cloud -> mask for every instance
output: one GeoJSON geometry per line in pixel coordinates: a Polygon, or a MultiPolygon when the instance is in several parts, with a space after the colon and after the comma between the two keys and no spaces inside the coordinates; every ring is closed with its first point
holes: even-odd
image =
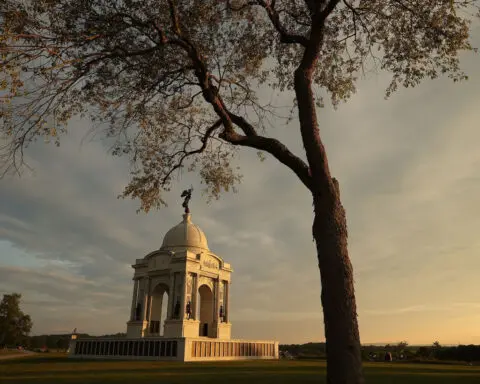
{"type": "MultiPolygon", "coordinates": [[[[148,215],[135,213],[138,202],[115,199],[129,180],[129,166],[125,159],[114,159],[107,154],[105,144],[96,140],[81,144],[89,121],[74,121],[59,150],[39,142],[26,151],[34,172],[25,172],[22,177],[1,180],[0,197],[0,288],[2,292],[22,292],[25,306],[33,318],[36,332],[69,331],[75,327],[89,333],[111,333],[125,330],[131,298],[132,262],[160,246],[165,232],[181,220],[180,191],[193,182],[196,189],[192,201],[193,221],[206,232],[210,248],[234,267],[231,310],[235,337],[275,338],[285,342],[320,340],[323,334],[319,274],[311,229],[313,214],[310,195],[292,172],[270,157],[260,163],[251,149],[240,151],[237,161],[245,175],[238,194],[227,194],[209,205],[199,196],[198,177],[185,173],[167,196],[169,207],[148,215]]],[[[383,91],[388,79],[383,75],[360,81],[358,95],[335,112],[328,107],[319,111],[319,119],[333,174],[340,180],[343,201],[346,208],[350,235],[350,254],[354,266],[361,333],[364,341],[407,339],[410,343],[443,335],[447,339],[468,342],[475,333],[474,313],[480,300],[477,272],[480,268],[478,230],[480,223],[480,206],[478,202],[480,183],[479,121],[480,75],[477,58],[466,56],[464,62],[471,79],[468,83],[454,85],[444,79],[427,83],[413,90],[402,90],[389,101],[383,101],[383,91]],[[388,330],[381,330],[386,315],[389,322],[388,330]]],[[[296,154],[303,155],[297,124],[285,125],[279,121],[267,133],[283,140],[296,154]]],[[[480,30],[476,30],[475,40],[480,39],[480,30]]]]}
{"type": "Polygon", "coordinates": [[[46,332],[51,332],[51,329],[62,329],[64,333],[76,327],[84,331],[88,331],[95,326],[106,332],[108,323],[116,329],[124,325],[127,319],[130,301],[128,297],[131,290],[128,284],[107,285],[101,282],[85,278],[71,272],[66,268],[50,264],[35,270],[29,268],[13,267],[0,267],[0,289],[4,292],[20,291],[22,295],[22,306],[32,317],[37,333],[46,332]]]}
{"type": "Polygon", "coordinates": [[[424,304],[420,305],[415,305],[407,307],[395,308],[390,309],[386,308],[382,309],[365,309],[362,311],[365,315],[384,316],[389,316],[403,314],[407,314],[415,312],[436,311],[452,311],[457,305],[454,303],[450,305],[436,306],[432,306],[424,304]]]}
{"type": "MultiPolygon", "coordinates": [[[[63,141],[60,153],[48,146],[38,146],[29,154],[36,166],[34,175],[26,173],[21,179],[10,179],[2,192],[2,201],[0,221],[0,236],[5,240],[0,244],[9,254],[1,274],[8,276],[0,286],[3,291],[19,291],[24,293],[25,304],[35,318],[35,332],[78,324],[75,315],[82,311],[82,328],[92,333],[120,331],[124,329],[131,299],[131,263],[161,245],[163,234],[180,220],[181,209],[178,205],[150,215],[135,215],[136,202],[116,200],[111,185],[121,186],[128,178],[128,168],[106,157],[102,145],[96,141],[78,150],[81,134],[73,129],[72,135],[63,141]],[[96,312],[99,308],[112,314],[93,321],[87,314],[96,312]],[[34,260],[40,271],[29,272],[28,265],[32,266],[34,260]],[[123,296],[116,295],[115,306],[110,296],[115,292],[122,292],[123,296]],[[49,297],[38,299],[36,292],[43,292],[49,297]],[[50,313],[62,313],[62,317],[46,316],[50,313]],[[55,277],[63,275],[68,277],[68,281],[55,277]],[[22,264],[23,268],[15,269],[12,265],[22,264]],[[55,271],[55,276],[48,272],[52,267],[55,271]],[[95,298],[91,303],[88,297],[95,298]]],[[[262,205],[269,201],[272,210],[270,217],[265,217],[263,211],[256,215],[243,207],[249,206],[248,200],[242,205],[233,201],[242,195],[231,195],[208,206],[197,197],[193,203],[193,219],[207,234],[211,249],[233,264],[235,271],[232,289],[233,313],[240,320],[262,306],[267,311],[280,307],[282,298],[291,296],[302,283],[292,282],[291,286],[278,287],[274,280],[286,278],[288,267],[281,260],[298,257],[292,249],[299,245],[296,239],[289,240],[287,245],[275,232],[288,232],[291,215],[275,209],[282,200],[281,194],[273,199],[263,194],[261,185],[247,183],[242,186],[244,195],[261,194],[262,205]],[[271,226],[271,231],[260,232],[257,228],[261,224],[271,226]],[[270,225],[272,218],[279,226],[270,225]]],[[[312,310],[319,315],[321,311],[318,305],[318,275],[314,270],[309,279],[317,282],[317,289],[308,294],[313,300],[312,310]]],[[[303,265],[298,271],[290,273],[291,278],[305,280],[303,265]]],[[[282,183],[282,174],[271,177],[271,183],[282,183]]],[[[283,188],[284,194],[294,195],[291,188],[283,188]]],[[[293,304],[285,313],[295,311],[298,306],[293,304]]],[[[305,255],[312,257],[314,248],[310,241],[311,251],[305,255]]],[[[182,184],[173,191],[178,194],[182,184]]],[[[294,191],[298,186],[292,182],[294,191]]]]}

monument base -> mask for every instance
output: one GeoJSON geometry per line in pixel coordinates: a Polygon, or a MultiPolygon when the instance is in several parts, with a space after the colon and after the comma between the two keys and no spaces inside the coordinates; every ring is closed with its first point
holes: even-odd
{"type": "Polygon", "coordinates": [[[145,336],[146,336],[147,332],[148,322],[146,321],[131,321],[127,322],[127,337],[130,338],[141,338],[145,336]]]}
{"type": "Polygon", "coordinates": [[[84,338],[78,339],[76,335],[72,335],[69,351],[69,358],[100,359],[147,360],[182,361],[251,360],[260,359],[279,359],[278,342],[272,341],[244,340],[226,340],[194,337],[188,338],[147,337],[143,338],[84,338]]]}
{"type": "Polygon", "coordinates": [[[164,333],[163,337],[170,338],[174,338],[180,335],[184,337],[197,337],[199,333],[200,322],[197,320],[190,319],[192,320],[166,320],[164,327],[164,333]]]}

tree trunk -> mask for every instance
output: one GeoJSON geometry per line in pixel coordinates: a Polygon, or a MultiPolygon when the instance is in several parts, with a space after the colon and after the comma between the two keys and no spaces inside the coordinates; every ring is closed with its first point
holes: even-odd
{"type": "Polygon", "coordinates": [[[348,256],[347,239],[347,229],[345,212],[341,204],[338,182],[331,177],[326,152],[320,136],[312,87],[312,76],[322,39],[321,25],[316,27],[321,29],[311,33],[313,45],[306,49],[301,64],[295,73],[295,90],[298,102],[299,117],[302,140],[306,152],[311,178],[309,188],[313,196],[315,216],[313,226],[313,236],[316,242],[322,289],[321,298],[323,307],[327,350],[327,384],[357,384],[364,383],[362,369],[360,339],[357,319],[352,266],[348,256]]]}
{"type": "Polygon", "coordinates": [[[333,178],[334,189],[314,197],[314,204],[315,214],[313,226],[313,234],[316,244],[322,286],[321,299],[323,307],[327,355],[327,384],[357,384],[364,383],[362,368],[360,339],[358,327],[354,289],[353,269],[348,255],[347,240],[347,229],[345,212],[340,200],[339,190],[337,181],[333,178]]]}

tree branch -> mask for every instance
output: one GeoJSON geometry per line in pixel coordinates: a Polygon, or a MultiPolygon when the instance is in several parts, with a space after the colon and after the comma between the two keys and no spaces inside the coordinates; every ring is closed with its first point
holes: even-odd
{"type": "MultiPolygon", "coordinates": [[[[205,100],[212,105],[215,112],[220,119],[216,124],[222,124],[225,130],[218,136],[233,145],[245,146],[265,151],[269,153],[282,163],[288,166],[299,178],[306,187],[310,189],[311,187],[310,177],[307,166],[303,160],[293,154],[286,146],[276,139],[258,136],[253,126],[242,117],[230,112],[226,107],[218,92],[218,88],[212,83],[212,79],[205,62],[204,59],[193,44],[186,38],[182,36],[181,41],[173,40],[167,40],[166,43],[172,43],[182,47],[190,58],[205,100]],[[241,135],[235,132],[234,125],[238,126],[246,135],[241,135]]],[[[206,145],[207,136],[203,145],[206,145]]],[[[170,6],[174,7],[172,1],[170,6]]]]}
{"type": "Polygon", "coordinates": [[[274,2],[262,0],[258,0],[258,4],[266,10],[267,14],[276,30],[280,33],[280,41],[283,43],[296,43],[306,47],[308,43],[308,39],[304,36],[300,35],[290,34],[281,23],[279,15],[277,11],[274,7],[274,2]]]}
{"type": "Polygon", "coordinates": [[[227,9],[234,11],[239,11],[247,7],[251,6],[258,5],[265,9],[270,20],[271,20],[272,24],[277,31],[280,35],[280,40],[282,43],[293,44],[299,44],[305,47],[308,43],[308,39],[304,36],[296,34],[292,34],[287,31],[280,21],[280,17],[278,12],[275,8],[275,0],[252,0],[245,3],[237,7],[235,7],[231,4],[230,0],[227,0],[227,9]]]}
{"type": "MultiPolygon", "coordinates": [[[[214,131],[222,125],[222,120],[217,120],[213,125],[208,128],[201,140],[202,142],[202,146],[195,150],[189,151],[185,150],[188,143],[188,140],[185,144],[183,149],[180,153],[184,152],[179,160],[167,173],[163,178],[161,182],[162,185],[165,185],[168,181],[173,172],[182,167],[185,159],[193,155],[201,153],[205,150],[208,143],[208,139],[210,138],[214,131]]],[[[175,157],[175,153],[172,157],[175,157]]]]}
{"type": "Polygon", "coordinates": [[[169,0],[168,2],[169,6],[173,29],[175,33],[179,36],[181,36],[181,32],[179,19],[176,7],[174,3],[174,0],[169,0]]]}
{"type": "Polygon", "coordinates": [[[241,116],[239,116],[227,110],[227,112],[229,116],[233,123],[242,129],[246,136],[258,136],[258,135],[255,129],[246,119],[241,116]]]}
{"type": "Polygon", "coordinates": [[[324,9],[320,12],[319,16],[320,20],[319,21],[323,23],[329,16],[334,10],[340,1],[341,0],[329,0],[324,9]]]}
{"type": "Polygon", "coordinates": [[[221,133],[220,138],[230,143],[230,144],[258,149],[269,153],[282,163],[291,169],[308,189],[311,190],[311,177],[307,166],[304,161],[295,155],[282,143],[277,139],[260,136],[246,136],[240,135],[235,132],[226,131],[221,133]]]}

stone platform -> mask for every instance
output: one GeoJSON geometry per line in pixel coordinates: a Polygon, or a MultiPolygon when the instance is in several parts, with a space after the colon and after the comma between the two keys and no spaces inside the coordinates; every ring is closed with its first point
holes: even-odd
{"type": "Polygon", "coordinates": [[[225,340],[202,337],[196,338],[172,338],[156,337],[131,339],[133,338],[85,338],[77,339],[74,334],[71,339],[69,358],[90,359],[94,358],[103,359],[143,360],[184,361],[201,361],[273,359],[279,358],[278,342],[272,341],[244,340],[225,340]]]}

